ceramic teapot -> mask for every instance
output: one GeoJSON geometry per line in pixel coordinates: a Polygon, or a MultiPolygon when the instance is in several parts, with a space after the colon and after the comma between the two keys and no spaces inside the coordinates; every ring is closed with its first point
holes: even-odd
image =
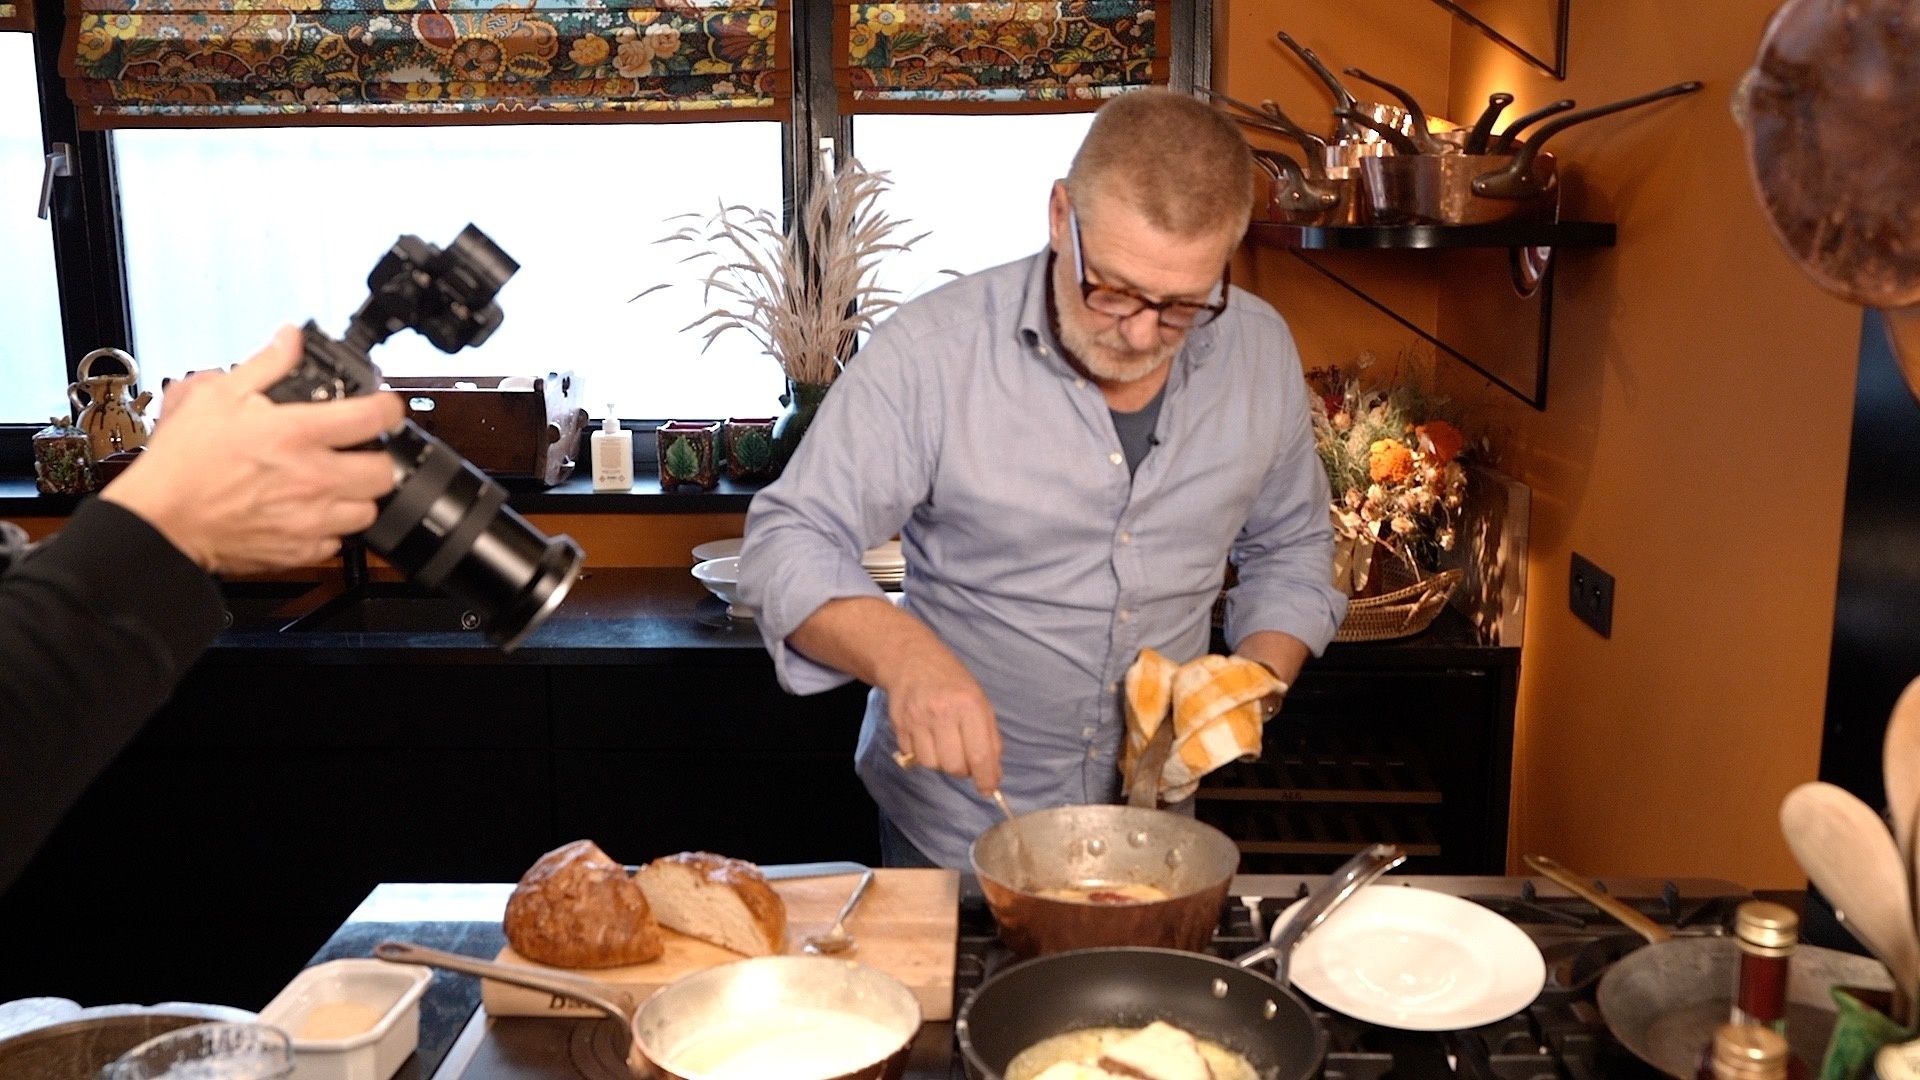
{"type": "Polygon", "coordinates": [[[77,426],[86,433],[95,459],[100,460],[116,452],[140,448],[147,442],[153,423],[144,413],[152,398],[151,391],[132,396],[138,382],[138,368],[132,355],[118,349],[104,348],[87,353],[78,366],[78,381],[69,385],[69,399],[78,411],[77,426]],[[125,368],[125,374],[91,375],[93,361],[103,357],[111,358],[125,368]],[[87,399],[84,404],[80,396],[84,393],[87,399]]]}

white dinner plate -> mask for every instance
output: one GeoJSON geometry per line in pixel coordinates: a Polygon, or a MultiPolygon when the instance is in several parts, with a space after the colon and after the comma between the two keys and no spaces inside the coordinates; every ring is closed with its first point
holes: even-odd
{"type": "Polygon", "coordinates": [[[698,545],[692,549],[693,557],[698,563],[714,559],[738,556],[744,543],[744,538],[731,538],[712,541],[698,545]]]}
{"type": "MultiPolygon", "coordinates": [[[[1537,945],[1510,920],[1476,903],[1443,893],[1401,885],[1373,885],[1354,896],[1295,948],[1290,970],[1293,985],[1328,1008],[1362,1021],[1404,1030],[1441,1031],[1480,1027],[1509,1017],[1532,1004],[1545,983],[1545,965],[1537,945]]],[[[1299,906],[1298,902],[1280,916],[1287,919],[1299,906]]]]}

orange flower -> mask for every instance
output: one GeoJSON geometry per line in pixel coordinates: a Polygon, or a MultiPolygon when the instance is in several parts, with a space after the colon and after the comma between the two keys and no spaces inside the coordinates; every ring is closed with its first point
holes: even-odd
{"type": "Polygon", "coordinates": [[[1465,443],[1464,435],[1455,427],[1446,421],[1437,419],[1417,426],[1416,431],[1423,448],[1438,464],[1445,465],[1457,457],[1465,443]]]}
{"type": "Polygon", "coordinates": [[[1411,476],[1413,469],[1413,455],[1409,448],[1398,440],[1384,439],[1373,442],[1369,449],[1369,476],[1374,482],[1383,484],[1403,482],[1411,476]]]}

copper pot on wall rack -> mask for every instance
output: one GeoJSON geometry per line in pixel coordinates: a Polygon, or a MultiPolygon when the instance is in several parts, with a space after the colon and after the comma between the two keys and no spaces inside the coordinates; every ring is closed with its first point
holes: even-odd
{"type": "Polygon", "coordinates": [[[1474,184],[1480,177],[1496,174],[1512,165],[1516,155],[1420,154],[1373,158],[1363,162],[1359,186],[1369,222],[1379,225],[1478,225],[1520,220],[1550,223],[1558,218],[1560,188],[1555,179],[1555,163],[1551,154],[1538,155],[1532,166],[1533,174],[1549,178],[1544,189],[1524,198],[1490,198],[1475,193],[1474,184]]]}

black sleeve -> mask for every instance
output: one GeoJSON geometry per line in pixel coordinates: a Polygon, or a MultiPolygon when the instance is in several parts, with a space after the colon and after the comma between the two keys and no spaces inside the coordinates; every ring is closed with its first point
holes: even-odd
{"type": "Polygon", "coordinates": [[[4,892],[81,793],[133,737],[220,630],[223,606],[214,581],[137,515],[117,505],[95,499],[83,504],[56,538],[38,548],[0,579],[0,892],[4,892]]]}

